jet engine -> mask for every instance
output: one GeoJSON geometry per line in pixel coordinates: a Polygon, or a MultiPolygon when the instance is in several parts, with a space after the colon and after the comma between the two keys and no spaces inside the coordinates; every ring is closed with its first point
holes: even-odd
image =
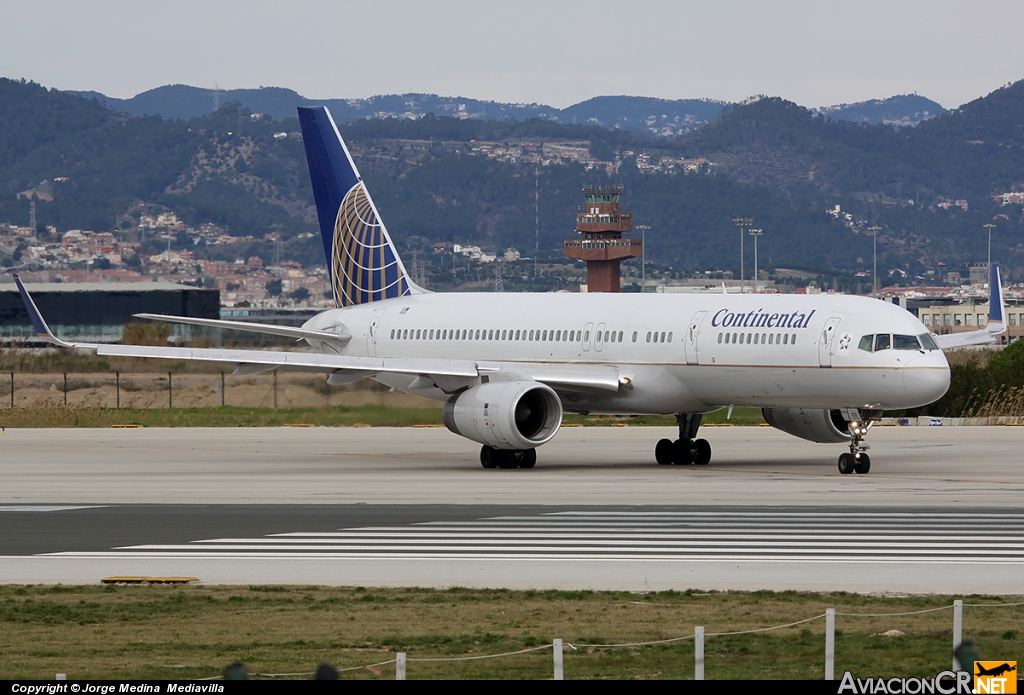
{"type": "Polygon", "coordinates": [[[763,408],[762,413],[769,425],[797,437],[817,443],[842,443],[850,441],[851,435],[848,423],[839,410],[788,408],[763,408]]]}
{"type": "Polygon", "coordinates": [[[499,449],[508,450],[532,449],[549,441],[558,432],[562,417],[562,405],[557,395],[549,386],[533,381],[514,381],[479,384],[449,398],[443,408],[443,420],[449,430],[468,439],[499,449]]]}

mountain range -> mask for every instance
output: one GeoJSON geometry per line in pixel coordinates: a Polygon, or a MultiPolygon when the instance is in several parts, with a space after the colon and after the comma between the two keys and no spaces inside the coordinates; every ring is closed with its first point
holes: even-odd
{"type": "MultiPolygon", "coordinates": [[[[562,240],[570,236],[582,185],[619,183],[638,224],[647,224],[648,260],[679,271],[738,269],[738,241],[732,215],[750,215],[765,232],[759,241],[762,267],[804,268],[838,277],[838,286],[856,289],[855,272],[871,268],[872,227],[878,226],[879,268],[895,275],[939,279],[946,270],[985,260],[987,223],[994,223],[993,259],[1003,262],[1004,278],[1024,279],[1024,219],[1019,197],[997,195],[1024,190],[1024,82],[1019,82],[907,129],[846,120],[772,96],[725,106],[703,127],[674,137],[651,138],[596,125],[564,124],[538,118],[494,120],[428,114],[415,119],[362,118],[338,124],[401,251],[421,253],[422,263],[435,263],[431,244],[441,241],[475,244],[499,251],[510,245],[543,257],[559,258],[562,240]]],[[[25,225],[31,196],[36,199],[39,224],[98,230],[124,228],[144,210],[170,210],[194,227],[207,222],[256,238],[243,248],[214,247],[202,251],[229,259],[259,255],[266,261],[277,251],[304,263],[322,263],[313,204],[296,117],[277,119],[227,100],[218,111],[186,120],[126,114],[103,103],[20,81],[0,79],[0,221],[25,225]],[[260,239],[271,231],[282,237],[283,249],[260,239]]]]}
{"type": "MultiPolygon", "coordinates": [[[[96,99],[110,107],[135,116],[156,115],[172,119],[188,119],[212,113],[222,104],[236,102],[253,113],[262,113],[277,119],[293,117],[297,106],[316,104],[327,106],[338,123],[367,118],[417,118],[427,114],[464,119],[523,121],[536,118],[567,124],[585,124],[625,130],[638,135],[661,137],[675,137],[703,126],[720,113],[728,103],[710,99],[691,99],[671,100],[631,96],[599,96],[562,109],[535,103],[508,103],[426,94],[382,95],[363,99],[309,99],[290,89],[278,87],[262,87],[254,89],[213,90],[184,85],[168,85],[143,92],[129,99],[112,98],[97,92],[69,92],[90,99],[96,99]]],[[[876,124],[884,123],[913,125],[946,111],[938,103],[916,95],[900,95],[893,97],[816,109],[831,118],[876,124]]]]}

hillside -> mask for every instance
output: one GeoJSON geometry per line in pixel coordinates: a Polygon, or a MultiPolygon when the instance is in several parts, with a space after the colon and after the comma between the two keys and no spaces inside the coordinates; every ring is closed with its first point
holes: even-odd
{"type": "MultiPolygon", "coordinates": [[[[495,120],[426,116],[415,119],[359,119],[341,126],[384,218],[403,251],[429,252],[436,241],[478,244],[497,251],[511,245],[532,256],[535,232],[534,195],[539,192],[541,257],[560,258],[561,240],[570,235],[582,184],[622,182],[637,223],[648,225],[648,259],[679,270],[739,270],[732,214],[750,214],[765,231],[760,243],[762,266],[805,267],[843,275],[870,266],[871,239],[865,228],[879,224],[880,267],[904,269],[915,275],[984,259],[982,224],[999,215],[992,246],[1011,276],[1024,274],[1020,205],[999,206],[990,196],[1024,182],[1024,163],[1019,156],[1024,82],[908,129],[832,120],[779,98],[766,98],[725,108],[709,126],[678,138],[648,139],[594,125],[564,125],[540,118],[495,120]],[[968,211],[947,202],[967,200],[968,211]],[[844,214],[825,214],[839,204],[844,214]]],[[[28,83],[0,79],[0,221],[26,224],[30,194],[37,198],[39,224],[98,230],[128,229],[144,210],[171,210],[190,226],[211,223],[254,239],[244,248],[201,250],[227,258],[281,254],[304,263],[321,263],[311,196],[297,121],[255,114],[233,102],[210,114],[186,120],[126,116],[99,103],[28,83]],[[262,240],[267,233],[281,236],[283,248],[262,240]]],[[[614,101],[590,105],[622,112],[614,101]]]]}
{"type": "MultiPolygon", "coordinates": [[[[978,249],[987,232],[981,226],[995,219],[999,231],[993,235],[993,255],[1017,267],[1024,261],[1024,248],[1018,243],[1024,230],[1021,205],[1001,205],[992,196],[1024,189],[1024,80],[912,128],[899,129],[835,121],[776,97],[728,107],[713,124],[676,142],[688,156],[709,158],[719,164],[721,172],[739,181],[821,198],[830,208],[836,204],[862,222],[861,230],[872,223],[882,226],[888,254],[897,247],[906,267],[916,272],[927,266],[984,261],[984,249],[978,249]]],[[[1024,269],[1014,268],[1015,277],[1024,277],[1024,269]]]]}

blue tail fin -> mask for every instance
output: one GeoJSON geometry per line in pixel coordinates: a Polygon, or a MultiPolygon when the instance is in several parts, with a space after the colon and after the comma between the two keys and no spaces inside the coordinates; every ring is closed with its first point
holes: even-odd
{"type": "Polygon", "coordinates": [[[298,112],[326,258],[336,304],[340,307],[368,303],[421,292],[420,288],[412,284],[331,116],[325,107],[299,107],[298,112]]]}
{"type": "Polygon", "coordinates": [[[999,268],[997,263],[992,263],[991,266],[989,288],[989,313],[987,325],[987,332],[993,335],[998,335],[1006,332],[1005,303],[1003,296],[999,268]]]}

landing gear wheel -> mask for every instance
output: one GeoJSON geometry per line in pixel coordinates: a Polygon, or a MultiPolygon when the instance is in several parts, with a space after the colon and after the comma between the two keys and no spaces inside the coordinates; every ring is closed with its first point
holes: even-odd
{"type": "Polygon", "coordinates": [[[689,465],[694,462],[691,449],[692,443],[690,440],[680,439],[673,442],[673,463],[676,465],[689,465]]]}
{"type": "Polygon", "coordinates": [[[481,466],[487,469],[492,469],[498,467],[498,457],[499,451],[489,446],[485,445],[481,448],[480,457],[481,466]]]}
{"type": "Polygon", "coordinates": [[[657,442],[655,449],[655,459],[659,465],[672,465],[674,455],[673,442],[668,439],[662,439],[657,442]]]}
{"type": "Polygon", "coordinates": [[[497,450],[497,467],[500,469],[511,469],[519,467],[519,460],[517,456],[519,452],[512,450],[497,450]]]}
{"type": "Polygon", "coordinates": [[[854,469],[857,474],[867,474],[870,470],[870,458],[868,454],[864,453],[860,453],[859,455],[855,460],[854,469]]]}
{"type": "Polygon", "coordinates": [[[838,469],[840,473],[845,475],[853,473],[855,468],[855,460],[853,455],[849,453],[844,453],[840,455],[838,462],[838,469]]]}
{"type": "Polygon", "coordinates": [[[521,455],[518,463],[519,467],[525,469],[531,469],[535,467],[537,459],[536,449],[528,449],[519,451],[521,455]]]}
{"type": "Polygon", "coordinates": [[[697,465],[706,465],[710,463],[712,456],[712,450],[708,441],[704,439],[698,439],[693,441],[691,450],[692,452],[693,463],[697,465]]]}

